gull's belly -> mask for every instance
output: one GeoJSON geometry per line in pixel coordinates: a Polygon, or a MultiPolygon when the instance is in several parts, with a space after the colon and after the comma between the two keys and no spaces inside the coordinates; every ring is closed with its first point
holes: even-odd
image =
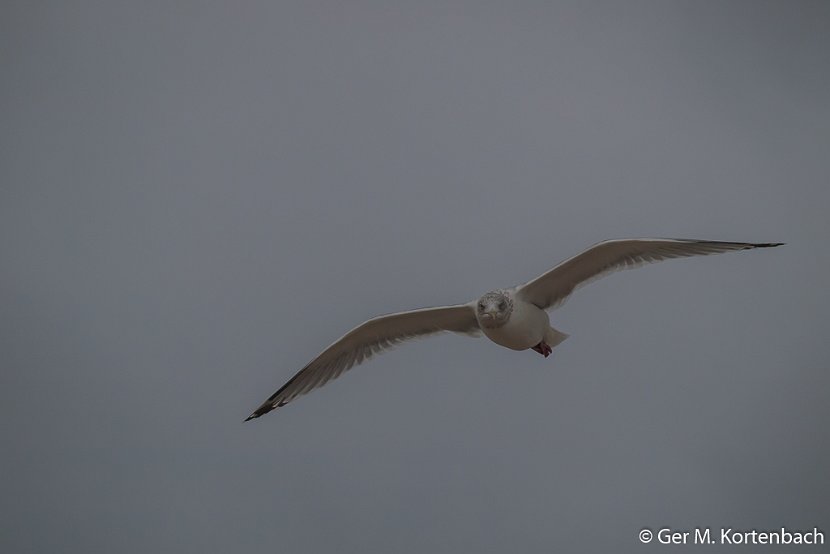
{"type": "Polygon", "coordinates": [[[549,321],[547,313],[534,305],[517,301],[514,306],[514,310],[505,324],[496,328],[482,328],[484,334],[492,341],[502,346],[515,350],[523,350],[533,347],[541,342],[549,326],[549,321]]]}

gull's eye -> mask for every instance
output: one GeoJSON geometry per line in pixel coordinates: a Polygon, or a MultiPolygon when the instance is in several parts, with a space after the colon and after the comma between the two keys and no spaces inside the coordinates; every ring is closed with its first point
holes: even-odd
{"type": "Polygon", "coordinates": [[[483,303],[481,301],[478,305],[479,310],[484,310],[484,306],[485,307],[483,303]]]}
{"type": "Polygon", "coordinates": [[[504,300],[501,300],[499,304],[499,310],[503,310],[506,308],[506,304],[504,300]]]}

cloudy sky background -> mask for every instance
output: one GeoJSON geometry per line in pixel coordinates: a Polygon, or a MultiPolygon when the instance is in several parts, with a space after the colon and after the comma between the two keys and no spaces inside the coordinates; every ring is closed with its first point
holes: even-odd
{"type": "Polygon", "coordinates": [[[667,547],[638,543],[641,527],[822,528],[830,539],[828,314],[830,139],[830,6],[825,2],[176,2],[6,2],[0,22],[0,292],[2,333],[0,551],[31,552],[645,552],[667,547]],[[466,301],[490,289],[521,283],[598,240],[629,235],[788,242],[783,248],[675,261],[612,276],[578,292],[551,320],[571,337],[549,358],[502,349],[486,340],[448,336],[407,344],[265,418],[244,424],[242,419],[322,348],[366,317],[402,309],[466,301]]]}

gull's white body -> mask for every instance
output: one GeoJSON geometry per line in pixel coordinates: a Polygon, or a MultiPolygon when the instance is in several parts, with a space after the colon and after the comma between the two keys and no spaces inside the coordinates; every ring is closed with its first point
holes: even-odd
{"type": "Polygon", "coordinates": [[[489,292],[471,303],[406,311],[373,318],[356,327],[333,343],[296,374],[247,418],[253,419],[281,406],[337,377],[350,368],[405,340],[447,331],[475,336],[483,332],[494,343],[516,351],[531,349],[547,357],[568,335],[550,327],[547,311],[553,309],[563,302],[576,288],[616,270],[635,268],[645,264],[669,259],[777,246],[782,243],[753,243],[706,241],[683,239],[621,239],[598,243],[521,286],[489,292]]]}
{"type": "Polygon", "coordinates": [[[567,335],[550,327],[548,313],[533,304],[522,300],[514,299],[513,311],[509,319],[503,326],[491,328],[481,325],[482,331],[486,337],[495,343],[510,349],[519,351],[529,349],[541,342],[545,342],[552,347],[560,343],[567,335]]]}

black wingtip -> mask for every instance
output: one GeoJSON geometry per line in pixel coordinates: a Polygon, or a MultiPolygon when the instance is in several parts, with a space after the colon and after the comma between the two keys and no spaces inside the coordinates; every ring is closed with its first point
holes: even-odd
{"type": "Polygon", "coordinates": [[[246,422],[251,420],[258,418],[274,409],[274,407],[270,405],[266,405],[261,407],[256,410],[243,421],[246,422]]]}
{"type": "Polygon", "coordinates": [[[756,248],[767,248],[781,246],[787,244],[782,242],[777,242],[779,243],[753,243],[752,246],[756,248]]]}
{"type": "Polygon", "coordinates": [[[246,422],[260,417],[285,404],[285,402],[280,402],[275,405],[270,402],[271,399],[265,403],[258,408],[243,421],[246,422]]]}

